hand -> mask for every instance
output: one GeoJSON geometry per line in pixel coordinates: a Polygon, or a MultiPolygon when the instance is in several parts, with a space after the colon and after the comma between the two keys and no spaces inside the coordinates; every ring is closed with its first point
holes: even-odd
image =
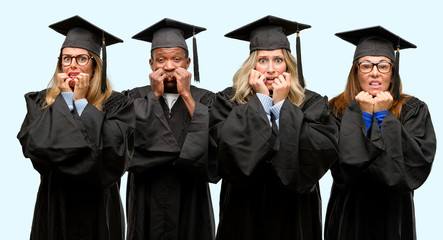
{"type": "Polygon", "coordinates": [[[163,95],[164,91],[164,81],[167,76],[164,70],[160,68],[150,73],[149,76],[151,88],[155,95],[159,98],[163,95]]]}
{"type": "Polygon", "coordinates": [[[266,80],[265,75],[254,69],[251,69],[249,76],[249,84],[254,91],[255,93],[259,93],[264,94],[268,96],[270,95],[269,91],[266,86],[265,83],[266,80]]]}
{"type": "Polygon", "coordinates": [[[273,89],[273,100],[274,104],[276,104],[283,100],[287,98],[291,87],[291,77],[290,73],[284,72],[275,79],[272,85],[273,89]]]}
{"type": "Polygon", "coordinates": [[[176,80],[177,84],[177,93],[181,96],[191,96],[190,91],[191,82],[192,74],[185,69],[186,68],[179,67],[174,70],[173,76],[176,80]]]}
{"type": "Polygon", "coordinates": [[[359,92],[355,98],[355,100],[359,103],[361,110],[370,114],[373,114],[374,110],[374,100],[373,96],[368,93],[369,92],[361,91],[360,94],[359,92]]]}
{"type": "Polygon", "coordinates": [[[71,81],[71,78],[65,73],[59,73],[57,76],[56,82],[57,86],[61,92],[73,92],[73,87],[72,89],[69,85],[69,81],[71,81]]]}
{"type": "Polygon", "coordinates": [[[81,99],[86,98],[88,91],[90,81],[90,77],[89,74],[83,73],[81,73],[78,75],[72,80],[70,81],[75,81],[74,93],[73,100],[76,101],[81,99]]]}
{"type": "Polygon", "coordinates": [[[378,93],[374,99],[374,112],[376,112],[386,110],[390,110],[390,109],[392,106],[393,102],[393,98],[389,91],[384,91],[386,92],[382,92],[378,93]]]}

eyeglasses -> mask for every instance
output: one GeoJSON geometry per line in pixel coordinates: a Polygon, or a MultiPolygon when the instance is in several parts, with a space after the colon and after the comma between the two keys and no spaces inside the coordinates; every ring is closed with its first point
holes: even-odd
{"type": "Polygon", "coordinates": [[[75,58],[78,65],[83,66],[88,64],[89,60],[89,59],[93,58],[93,57],[86,54],[82,54],[75,56],[67,55],[63,54],[59,59],[60,60],[62,65],[66,67],[71,65],[73,59],[75,58]]]}
{"type": "Polygon", "coordinates": [[[392,67],[392,63],[388,62],[382,62],[376,63],[368,62],[364,61],[366,62],[360,62],[358,63],[360,72],[365,73],[369,73],[373,71],[374,65],[376,66],[378,71],[382,73],[388,73],[390,72],[392,67]]]}

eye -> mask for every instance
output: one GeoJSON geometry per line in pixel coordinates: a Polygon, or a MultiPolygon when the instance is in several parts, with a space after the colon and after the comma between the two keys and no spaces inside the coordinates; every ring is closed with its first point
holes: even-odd
{"type": "Polygon", "coordinates": [[[276,61],[274,62],[278,63],[282,63],[284,60],[282,58],[278,58],[274,60],[276,61]]]}
{"type": "Polygon", "coordinates": [[[177,57],[173,60],[176,62],[180,62],[182,59],[178,57],[177,57]]]}
{"type": "Polygon", "coordinates": [[[160,63],[163,63],[164,61],[164,59],[162,58],[158,58],[156,61],[160,63]]]}
{"type": "Polygon", "coordinates": [[[381,70],[388,70],[390,66],[390,64],[386,63],[380,63],[379,65],[378,63],[378,68],[381,70]]]}
{"type": "Polygon", "coordinates": [[[77,55],[77,59],[80,63],[84,63],[88,61],[88,56],[84,55],[79,55],[78,57],[77,55]]]}
{"type": "Polygon", "coordinates": [[[263,63],[262,64],[267,62],[267,60],[263,58],[262,58],[258,60],[259,63],[263,63]]]}
{"type": "Polygon", "coordinates": [[[63,62],[70,62],[71,61],[71,57],[69,56],[63,56],[62,59],[63,62]]]}
{"type": "Polygon", "coordinates": [[[360,64],[360,66],[363,70],[367,70],[372,69],[373,65],[370,63],[364,63],[360,64]]]}

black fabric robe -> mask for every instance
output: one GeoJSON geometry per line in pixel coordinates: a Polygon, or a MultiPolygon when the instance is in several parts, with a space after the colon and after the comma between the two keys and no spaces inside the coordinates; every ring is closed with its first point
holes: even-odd
{"type": "Polygon", "coordinates": [[[428,109],[425,103],[415,98],[409,98],[403,106],[400,119],[398,119],[389,111],[385,117],[380,128],[374,118],[368,135],[366,132],[366,128],[359,105],[355,100],[350,103],[342,116],[337,117],[337,121],[340,126],[339,146],[341,157],[331,170],[334,181],[328,206],[326,219],[325,234],[325,240],[416,240],[413,195],[413,191],[422,185],[429,175],[436,150],[436,138],[428,109]]]}
{"type": "Polygon", "coordinates": [[[32,92],[25,95],[27,106],[27,113],[18,136],[25,157],[30,158],[34,167],[41,174],[41,182],[39,187],[32,226],[31,240],[124,240],[124,217],[119,190],[119,180],[126,170],[133,153],[135,118],[132,103],[122,94],[114,92],[108,100],[104,103],[102,112],[88,103],[80,118],[75,110],[71,112],[61,94],[57,96],[54,103],[46,108],[42,109],[46,94],[44,90],[40,92],[32,92]]]}
{"type": "Polygon", "coordinates": [[[321,207],[321,200],[318,182],[338,157],[337,140],[337,127],[327,107],[327,98],[306,89],[306,100],[299,108],[286,99],[281,109],[279,121],[279,131],[274,136],[265,112],[257,96],[253,95],[245,105],[230,101],[234,94],[232,88],[228,88],[218,94],[211,110],[210,133],[217,145],[218,174],[223,178],[220,199],[220,221],[217,233],[218,240],[282,240],[286,239],[297,240],[318,240],[322,238],[321,207]]]}
{"type": "Polygon", "coordinates": [[[191,86],[191,94],[196,103],[192,119],[183,100],[180,96],[170,111],[163,98],[157,98],[148,85],[124,93],[134,99],[136,117],[135,150],[133,159],[128,170],[127,201],[127,220],[128,224],[127,239],[134,240],[152,240],[156,239],[173,240],[209,240],[214,239],[215,231],[215,225],[208,181],[219,181],[216,177],[214,156],[209,154],[209,109],[212,105],[214,96],[213,92],[191,86]]]}

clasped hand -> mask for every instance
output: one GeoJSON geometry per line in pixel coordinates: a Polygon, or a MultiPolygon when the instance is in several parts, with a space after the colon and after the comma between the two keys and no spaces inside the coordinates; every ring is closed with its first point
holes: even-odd
{"type": "Polygon", "coordinates": [[[359,104],[362,111],[372,114],[375,112],[386,110],[390,110],[391,107],[393,103],[393,98],[389,91],[382,92],[378,93],[375,97],[368,93],[369,92],[361,91],[355,98],[356,100],[359,104]]]}

